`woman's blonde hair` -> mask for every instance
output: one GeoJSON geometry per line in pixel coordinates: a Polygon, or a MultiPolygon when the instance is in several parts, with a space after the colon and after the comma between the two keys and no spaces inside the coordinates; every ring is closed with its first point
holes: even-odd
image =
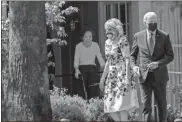
{"type": "Polygon", "coordinates": [[[108,27],[112,27],[116,29],[119,34],[118,36],[123,36],[124,35],[123,26],[123,25],[120,20],[115,18],[112,18],[106,21],[104,26],[106,27],[104,28],[108,27]]]}

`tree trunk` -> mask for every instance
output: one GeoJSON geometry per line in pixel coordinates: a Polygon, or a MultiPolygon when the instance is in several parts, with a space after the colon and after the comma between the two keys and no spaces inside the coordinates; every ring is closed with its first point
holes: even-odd
{"type": "Polygon", "coordinates": [[[9,79],[7,91],[6,114],[6,120],[9,121],[51,121],[52,117],[51,106],[50,102],[49,89],[48,77],[47,60],[46,37],[46,31],[45,6],[44,2],[32,1],[13,1],[9,3],[10,11],[10,16],[9,14],[10,22],[10,40],[9,44],[10,48],[9,53],[9,79]]]}

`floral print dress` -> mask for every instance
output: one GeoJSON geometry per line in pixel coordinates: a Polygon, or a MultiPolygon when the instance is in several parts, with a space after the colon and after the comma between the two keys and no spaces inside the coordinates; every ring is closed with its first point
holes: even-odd
{"type": "Polygon", "coordinates": [[[124,35],[116,44],[112,44],[112,41],[108,39],[105,43],[105,54],[107,61],[109,64],[109,70],[107,78],[105,83],[104,96],[104,111],[105,113],[116,112],[124,110],[128,110],[128,111],[139,107],[137,93],[136,86],[134,81],[134,77],[131,68],[130,69],[131,72],[129,76],[131,81],[132,81],[131,84],[127,85],[126,82],[126,58],[129,58],[130,54],[130,50],[128,41],[124,35]]]}

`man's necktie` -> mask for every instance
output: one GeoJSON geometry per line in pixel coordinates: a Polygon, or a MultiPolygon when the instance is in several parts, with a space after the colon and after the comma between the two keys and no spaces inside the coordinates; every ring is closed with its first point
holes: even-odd
{"type": "Polygon", "coordinates": [[[154,46],[153,33],[149,33],[149,41],[148,39],[149,43],[148,42],[149,46],[149,47],[150,52],[151,56],[154,48],[154,46]]]}

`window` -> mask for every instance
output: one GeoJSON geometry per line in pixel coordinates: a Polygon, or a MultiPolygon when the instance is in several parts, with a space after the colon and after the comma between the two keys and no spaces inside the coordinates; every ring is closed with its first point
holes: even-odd
{"type": "Polygon", "coordinates": [[[101,49],[101,52],[103,56],[104,54],[104,46],[106,38],[105,32],[104,25],[107,20],[111,18],[115,18],[120,19],[120,20],[123,24],[124,34],[128,36],[129,38],[129,26],[128,9],[128,2],[124,2],[120,1],[118,2],[98,2],[99,16],[98,15],[99,21],[98,19],[99,23],[99,41],[101,49]]]}

